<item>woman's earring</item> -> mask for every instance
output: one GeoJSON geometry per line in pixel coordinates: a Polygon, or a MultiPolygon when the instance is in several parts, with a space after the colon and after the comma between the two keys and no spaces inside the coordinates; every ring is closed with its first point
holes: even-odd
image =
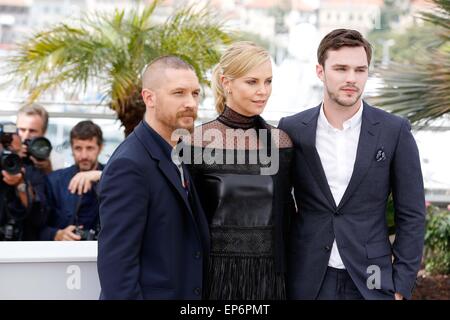
{"type": "Polygon", "coordinates": [[[231,90],[228,90],[227,92],[230,96],[231,94],[231,90]]]}

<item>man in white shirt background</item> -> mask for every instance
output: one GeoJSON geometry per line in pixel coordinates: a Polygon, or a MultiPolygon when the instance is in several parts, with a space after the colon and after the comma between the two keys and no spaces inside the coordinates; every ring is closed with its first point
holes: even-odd
{"type": "Polygon", "coordinates": [[[410,299],[422,256],[425,226],[425,206],[423,182],[418,151],[408,121],[371,106],[361,99],[367,79],[372,51],[370,45],[357,30],[337,29],[325,36],[319,45],[316,71],[324,86],[323,102],[319,106],[280,120],[279,127],[290,135],[295,147],[294,191],[299,210],[292,222],[288,270],[288,294],[291,299],[410,299]],[[394,199],[396,234],[393,245],[389,241],[386,219],[386,205],[391,191],[394,199]]]}

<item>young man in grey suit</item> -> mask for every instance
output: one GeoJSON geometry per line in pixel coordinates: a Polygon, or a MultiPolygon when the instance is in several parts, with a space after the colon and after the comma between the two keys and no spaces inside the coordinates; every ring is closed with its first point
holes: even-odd
{"type": "Polygon", "coordinates": [[[295,196],[299,211],[293,220],[290,244],[288,279],[288,293],[291,299],[410,299],[422,257],[425,220],[425,204],[423,183],[418,150],[407,120],[368,105],[361,97],[367,80],[371,54],[371,45],[355,30],[339,29],[331,32],[322,39],[318,49],[318,63],[316,71],[324,86],[323,102],[319,106],[280,120],[279,127],[290,135],[296,150],[294,185],[295,196]],[[390,244],[386,219],[386,205],[391,191],[394,199],[396,232],[394,244],[390,244]]]}

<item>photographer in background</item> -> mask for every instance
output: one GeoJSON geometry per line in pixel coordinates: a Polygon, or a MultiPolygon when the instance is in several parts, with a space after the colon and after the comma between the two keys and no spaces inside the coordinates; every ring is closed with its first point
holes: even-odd
{"type": "Polygon", "coordinates": [[[49,117],[47,112],[44,107],[35,103],[23,105],[18,111],[16,123],[18,129],[18,133],[22,141],[22,147],[19,153],[26,164],[30,164],[48,174],[53,171],[50,156],[55,154],[51,152],[51,144],[44,136],[47,130],[49,117]]]}
{"type": "Polygon", "coordinates": [[[0,182],[0,240],[7,241],[25,241],[38,240],[39,232],[45,222],[46,218],[45,175],[39,170],[29,165],[24,165],[19,153],[21,149],[21,141],[17,133],[16,126],[12,123],[0,123],[0,166],[2,178],[0,182]]]}
{"type": "Polygon", "coordinates": [[[57,170],[48,175],[48,183],[47,187],[50,211],[49,218],[47,224],[41,231],[41,240],[71,241],[84,240],[95,240],[99,229],[98,204],[96,185],[100,178],[104,166],[97,161],[103,146],[103,138],[101,128],[89,120],[80,122],[73,127],[70,133],[70,141],[75,164],[68,168],[57,170]]]}

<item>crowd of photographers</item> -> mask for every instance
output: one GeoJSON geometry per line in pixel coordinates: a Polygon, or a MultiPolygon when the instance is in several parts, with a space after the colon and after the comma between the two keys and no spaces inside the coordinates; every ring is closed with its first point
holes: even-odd
{"type": "Polygon", "coordinates": [[[54,157],[51,142],[44,137],[47,129],[49,116],[45,108],[37,104],[27,104],[18,111],[16,124],[9,122],[0,122],[0,240],[7,241],[26,241],[43,240],[47,241],[84,240],[96,240],[99,229],[98,204],[96,185],[100,178],[103,165],[97,161],[103,145],[103,138],[101,128],[90,120],[78,122],[70,131],[70,143],[75,164],[67,168],[53,170],[52,161],[54,157]]]}

